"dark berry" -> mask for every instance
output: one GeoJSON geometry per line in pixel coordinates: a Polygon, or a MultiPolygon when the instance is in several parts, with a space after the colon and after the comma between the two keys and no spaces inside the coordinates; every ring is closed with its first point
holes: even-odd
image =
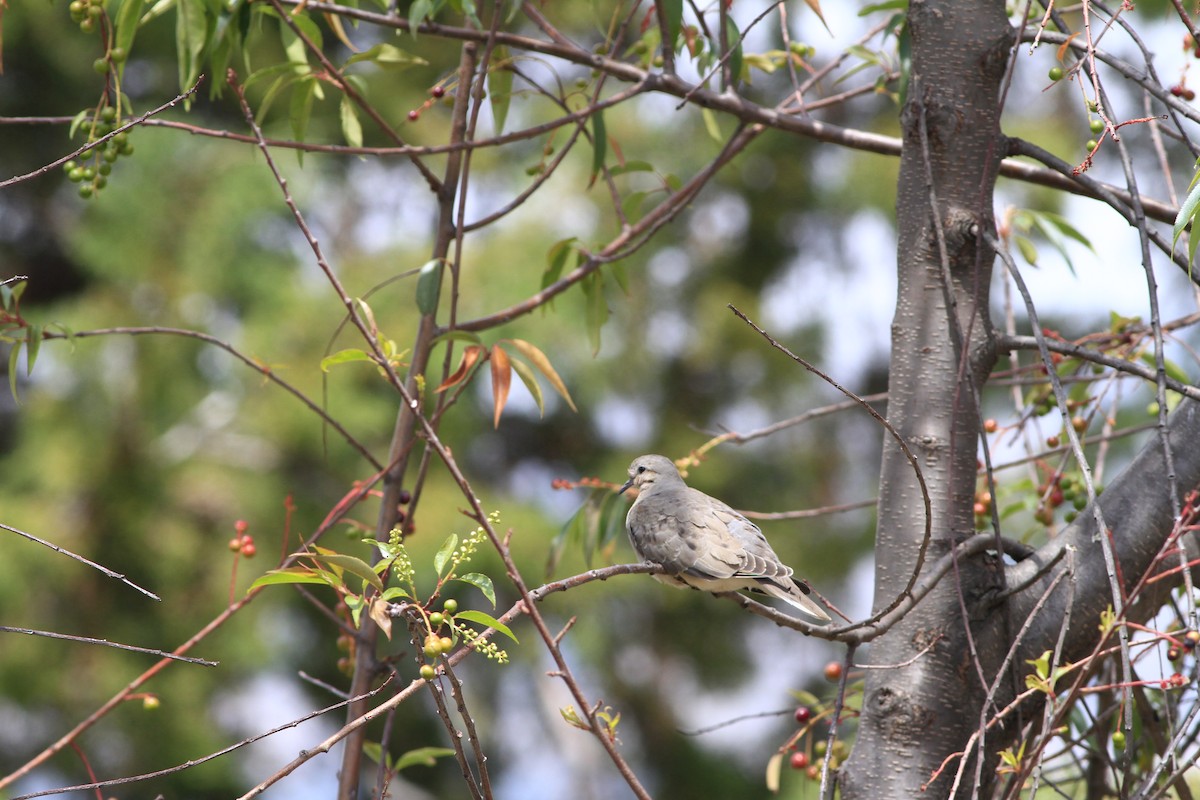
{"type": "Polygon", "coordinates": [[[799,706],[794,713],[794,717],[797,723],[802,724],[806,723],[812,718],[812,712],[810,708],[806,706],[799,706]]]}
{"type": "Polygon", "coordinates": [[[442,98],[445,94],[445,88],[441,86],[435,86],[431,89],[430,94],[435,98],[442,98]]]}
{"type": "Polygon", "coordinates": [[[420,110],[415,109],[408,111],[407,117],[410,122],[415,122],[419,120],[420,116],[420,110]]]}
{"type": "Polygon", "coordinates": [[[411,492],[406,489],[400,489],[397,500],[400,505],[406,505],[411,502],[412,498],[411,492]]]}

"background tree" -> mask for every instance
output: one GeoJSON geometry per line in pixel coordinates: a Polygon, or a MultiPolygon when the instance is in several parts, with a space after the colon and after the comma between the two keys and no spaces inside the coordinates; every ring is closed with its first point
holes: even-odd
{"type": "Polygon", "coordinates": [[[744,796],[778,787],[796,797],[1009,796],[1049,786],[1066,795],[1185,796],[1197,748],[1193,602],[1186,550],[1198,481],[1192,362],[1191,198],[1177,200],[1171,163],[1196,158],[1187,70],[1197,45],[1187,8],[1008,8],[987,1],[865,5],[860,19],[820,5],[429,3],[361,7],[318,2],[76,2],[11,8],[5,16],[3,239],[11,279],[2,286],[11,389],[24,405],[7,411],[3,522],[121,572],[132,586],[13,537],[0,582],[15,626],[148,646],[161,658],[9,633],[0,679],[24,736],[5,747],[3,785],[19,792],[137,775],[136,793],[253,797],[276,784],[290,795],[382,796],[404,780],[445,796],[744,796]],[[837,510],[794,542],[779,521],[813,513],[759,514],[780,553],[846,612],[847,623],[816,629],[751,601],[663,591],[623,562],[619,484],[629,457],[652,449],[678,456],[693,483],[740,506],[837,510]],[[1047,320],[1055,290],[1025,288],[1047,272],[1089,274],[1110,261],[1137,310],[1047,320]],[[889,365],[871,361],[871,312],[889,280],[878,268],[893,206],[898,257],[889,365]],[[855,403],[802,371],[781,339],[886,411],[876,522],[868,512],[881,428],[855,403]],[[1165,41],[1180,80],[1160,81],[1150,56],[1165,41]],[[874,546],[874,605],[852,576],[874,546]],[[1077,144],[1090,135],[1081,163],[1049,152],[1077,144]],[[1129,222],[1128,235],[1110,231],[1104,205],[1129,222]]]}

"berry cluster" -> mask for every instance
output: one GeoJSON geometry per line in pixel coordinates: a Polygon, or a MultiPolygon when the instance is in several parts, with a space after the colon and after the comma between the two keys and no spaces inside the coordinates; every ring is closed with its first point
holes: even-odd
{"type": "Polygon", "coordinates": [[[238,520],[235,524],[235,536],[229,540],[228,549],[232,552],[247,558],[253,558],[256,554],[256,546],[252,537],[246,533],[249,524],[243,520],[238,520]]]}
{"type": "MultiPolygon", "coordinates": [[[[64,173],[71,182],[79,184],[79,195],[85,199],[90,198],[106,186],[114,164],[120,157],[131,155],[133,150],[128,131],[121,131],[99,146],[90,151],[82,163],[73,159],[63,165],[64,173]]],[[[87,142],[92,143],[111,133],[119,124],[119,114],[113,106],[106,105],[84,125],[88,131],[87,142]]]]}
{"type": "Polygon", "coordinates": [[[100,21],[104,14],[104,0],[72,0],[68,7],[72,20],[77,23],[83,33],[92,33],[100,25],[100,21]]]}

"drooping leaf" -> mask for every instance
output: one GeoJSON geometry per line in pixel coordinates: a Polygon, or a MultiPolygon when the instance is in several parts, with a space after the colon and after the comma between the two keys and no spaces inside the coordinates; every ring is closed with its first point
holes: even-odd
{"type": "Polygon", "coordinates": [[[416,0],[412,4],[409,10],[408,15],[410,26],[410,32],[413,38],[416,39],[419,27],[431,16],[433,9],[433,5],[432,0],[416,0]]]}
{"type": "Polygon", "coordinates": [[[582,286],[585,296],[585,321],[588,335],[594,355],[598,355],[601,345],[601,329],[607,320],[609,311],[605,298],[602,275],[598,269],[590,274],[582,282],[582,286]]]}
{"type": "Polygon", "coordinates": [[[348,95],[343,94],[340,104],[340,119],[343,136],[350,147],[362,147],[363,137],[362,125],[358,118],[354,103],[348,95]]]}
{"type": "Polygon", "coordinates": [[[520,339],[507,339],[518,350],[521,355],[543,374],[555,390],[564,400],[573,411],[578,411],[563,381],[551,364],[544,352],[528,341],[520,339]]]}
{"type": "Polygon", "coordinates": [[[543,272],[541,286],[543,290],[559,280],[564,270],[568,257],[574,252],[578,258],[579,251],[575,245],[578,241],[577,237],[571,237],[561,240],[552,245],[547,253],[547,269],[543,272]]]}
{"type": "MultiPolygon", "coordinates": [[[[301,80],[294,86],[289,107],[289,118],[293,135],[296,141],[303,142],[310,119],[317,82],[315,78],[309,77],[301,80]]],[[[297,153],[302,155],[303,151],[298,150],[297,153]]]]}
{"type": "Polygon", "coordinates": [[[8,374],[10,387],[10,393],[13,399],[19,403],[18,384],[18,379],[19,373],[17,368],[21,349],[22,341],[18,340],[11,345],[8,367],[8,374]]]}
{"type": "Polygon", "coordinates": [[[451,533],[443,543],[435,555],[434,560],[434,567],[439,576],[441,576],[445,566],[457,547],[459,541],[457,534],[451,533]]]}
{"type": "Polygon", "coordinates": [[[454,755],[455,751],[449,748],[433,747],[423,747],[406,752],[395,761],[394,770],[399,771],[415,765],[436,766],[436,759],[454,755]]]}
{"type": "Polygon", "coordinates": [[[775,752],[770,758],[766,769],[765,782],[767,790],[774,794],[779,792],[780,785],[780,780],[783,762],[783,754],[780,752],[775,752]]]}
{"type": "Polygon", "coordinates": [[[508,355],[503,349],[497,345],[492,347],[491,358],[491,371],[494,411],[494,427],[498,428],[500,417],[507,401],[511,385],[511,376],[512,372],[508,355]]]}
{"type": "Polygon", "coordinates": [[[490,577],[482,573],[472,572],[457,577],[456,580],[475,586],[481,591],[491,604],[494,609],[496,601],[494,585],[490,577]]]}
{"type": "Polygon", "coordinates": [[[439,393],[454,386],[463,381],[480,356],[487,351],[485,347],[477,345],[470,345],[464,349],[463,356],[459,366],[454,373],[445,380],[435,391],[439,393]]]}
{"type": "Polygon", "coordinates": [[[832,35],[832,32],[822,13],[819,0],[804,0],[809,7],[817,16],[827,31],[832,35]]]}
{"type": "Polygon", "coordinates": [[[434,259],[425,264],[419,272],[416,293],[416,300],[419,312],[424,315],[433,314],[436,310],[439,298],[442,273],[440,260],[434,259]]]}
{"type": "MultiPolygon", "coordinates": [[[[1200,180],[1200,168],[1193,176],[1188,195],[1180,208],[1173,226],[1172,248],[1189,225],[1193,224],[1200,209],[1200,180]]],[[[1194,224],[1193,230],[1189,236],[1188,250],[1189,260],[1189,267],[1192,262],[1197,244],[1200,240],[1200,231],[1196,231],[1194,224]]],[[[1200,159],[1198,159],[1196,167],[1200,167],[1200,159]]]]}
{"type": "Polygon", "coordinates": [[[26,376],[32,375],[33,370],[43,339],[43,329],[41,325],[34,324],[30,324],[27,329],[26,342],[26,376]]]}
{"type": "Polygon", "coordinates": [[[520,378],[527,389],[533,397],[538,407],[540,415],[544,416],[544,402],[541,389],[531,368],[523,362],[515,359],[510,359],[510,365],[513,370],[520,378]]]}
{"type": "Polygon", "coordinates": [[[508,68],[511,61],[507,46],[499,45],[493,50],[493,64],[488,74],[488,93],[491,104],[494,123],[494,131],[497,136],[502,134],[510,105],[514,73],[508,68]]]}
{"type": "Polygon", "coordinates": [[[206,46],[208,37],[208,23],[204,0],[176,0],[176,41],[179,79],[181,92],[187,89],[198,79],[201,67],[201,58],[206,46]]]}
{"type": "Polygon", "coordinates": [[[1036,248],[1032,242],[1026,237],[1017,235],[1013,238],[1023,258],[1031,265],[1036,266],[1038,257],[1038,253],[1036,248]]]}
{"type": "MultiPolygon", "coordinates": [[[[112,46],[116,48],[122,48],[126,54],[130,52],[140,21],[145,0],[124,0],[117,15],[115,22],[112,46]]],[[[121,61],[118,65],[118,75],[122,75],[126,61],[121,61]]]]}
{"type": "Polygon", "coordinates": [[[740,81],[742,72],[743,52],[740,32],[731,16],[727,15],[725,28],[727,45],[730,50],[728,61],[731,82],[735,84],[740,81]]]}
{"type": "Polygon", "coordinates": [[[492,628],[508,637],[513,641],[519,643],[517,638],[509,628],[498,620],[486,613],[471,609],[455,613],[455,619],[459,621],[464,620],[471,621],[489,628],[492,628]]]}
{"type": "Polygon", "coordinates": [[[679,36],[682,28],[683,0],[656,0],[657,4],[663,15],[666,30],[663,32],[664,48],[672,52],[677,50],[679,36]]]}
{"type": "Polygon", "coordinates": [[[711,109],[705,108],[701,108],[701,115],[707,134],[715,141],[722,142],[723,140],[715,113],[711,109]]]}
{"type": "Polygon", "coordinates": [[[593,184],[600,173],[603,169],[607,155],[607,137],[603,111],[598,110],[592,115],[593,131],[592,143],[593,147],[592,172],[589,186],[593,184]]]}

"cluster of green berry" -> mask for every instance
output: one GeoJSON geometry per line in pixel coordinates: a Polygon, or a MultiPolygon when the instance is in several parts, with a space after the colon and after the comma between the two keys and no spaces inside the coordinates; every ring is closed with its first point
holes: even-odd
{"type": "Polygon", "coordinates": [[[68,7],[72,20],[78,24],[83,33],[92,33],[100,23],[100,20],[104,13],[104,0],[72,0],[68,7]]]}
{"type": "MultiPolygon", "coordinates": [[[[73,159],[63,165],[64,172],[71,182],[79,184],[79,195],[86,200],[105,187],[114,164],[119,158],[133,154],[133,145],[129,142],[129,131],[122,131],[109,139],[102,145],[93,149],[88,155],[89,162],[81,163],[73,159]]],[[[119,124],[116,108],[106,105],[91,121],[89,128],[88,143],[94,142],[112,132],[119,124]]]]}

